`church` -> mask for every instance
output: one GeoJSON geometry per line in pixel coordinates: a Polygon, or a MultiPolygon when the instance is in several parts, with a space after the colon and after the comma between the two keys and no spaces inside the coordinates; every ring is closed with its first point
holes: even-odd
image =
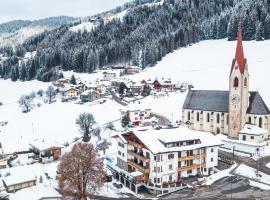
{"type": "Polygon", "coordinates": [[[238,33],[238,37],[235,57],[232,62],[229,78],[229,91],[211,90],[190,90],[188,93],[182,108],[182,122],[188,124],[189,128],[195,130],[212,132],[216,134],[221,133],[228,135],[231,138],[239,138],[239,132],[244,128],[245,124],[252,124],[269,131],[270,129],[270,113],[269,109],[263,100],[258,91],[249,91],[249,74],[247,60],[244,56],[244,53],[242,41],[242,32],[240,27],[238,33]]]}

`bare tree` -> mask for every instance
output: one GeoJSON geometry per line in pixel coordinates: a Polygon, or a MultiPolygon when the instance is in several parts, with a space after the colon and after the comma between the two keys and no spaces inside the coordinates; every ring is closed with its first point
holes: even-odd
{"type": "Polygon", "coordinates": [[[55,98],[56,94],[56,92],[53,86],[49,86],[46,91],[46,97],[48,98],[49,102],[49,104],[51,104],[53,99],[55,98]]]}
{"type": "Polygon", "coordinates": [[[102,149],[104,156],[106,152],[106,148],[107,150],[111,145],[110,141],[109,143],[105,138],[102,142],[98,143],[98,145],[96,147],[97,150],[100,151],[101,151],[102,149]]]}
{"type": "Polygon", "coordinates": [[[100,159],[92,144],[86,143],[78,143],[73,146],[71,151],[63,156],[58,167],[58,173],[60,174],[59,183],[59,189],[61,193],[65,196],[71,196],[86,200],[89,195],[94,193],[98,187],[102,185],[102,181],[106,175],[104,168],[102,159],[100,159]]]}
{"type": "Polygon", "coordinates": [[[21,108],[22,106],[23,112],[27,112],[26,113],[30,111],[33,107],[33,98],[29,97],[31,96],[26,95],[22,95],[19,100],[18,102],[20,106],[21,108]]]}
{"type": "Polygon", "coordinates": [[[94,117],[91,113],[88,113],[84,112],[83,114],[82,112],[76,120],[76,124],[80,127],[81,132],[82,130],[83,136],[83,140],[84,142],[88,142],[91,138],[90,129],[92,129],[92,126],[96,123],[94,117]]]}

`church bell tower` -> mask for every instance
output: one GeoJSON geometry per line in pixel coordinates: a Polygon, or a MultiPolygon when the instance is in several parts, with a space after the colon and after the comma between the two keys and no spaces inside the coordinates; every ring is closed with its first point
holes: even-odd
{"type": "Polygon", "coordinates": [[[240,129],[242,129],[246,122],[246,115],[248,106],[249,90],[249,75],[248,70],[247,61],[244,56],[243,46],[242,41],[242,33],[241,26],[239,26],[236,51],[235,56],[233,60],[230,73],[229,82],[229,127],[228,136],[232,138],[238,138],[240,129]]]}

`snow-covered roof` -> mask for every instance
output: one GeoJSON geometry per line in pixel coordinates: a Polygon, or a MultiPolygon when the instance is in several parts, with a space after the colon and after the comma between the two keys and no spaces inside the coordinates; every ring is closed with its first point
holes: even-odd
{"type": "Polygon", "coordinates": [[[130,104],[126,107],[123,108],[122,111],[140,111],[151,110],[150,106],[146,106],[145,104],[132,103],[130,104]]]}
{"type": "Polygon", "coordinates": [[[185,127],[181,126],[181,127],[173,129],[150,130],[140,131],[137,129],[133,129],[132,132],[153,154],[179,151],[196,149],[205,147],[214,146],[220,146],[224,144],[217,138],[212,134],[209,132],[203,132],[191,130],[185,127]],[[196,144],[177,147],[166,147],[163,143],[168,143],[186,141],[191,141],[198,140],[201,142],[197,144],[196,144]]]}
{"type": "Polygon", "coordinates": [[[51,187],[47,187],[42,185],[37,185],[39,186],[34,186],[30,188],[23,189],[18,191],[14,194],[10,196],[10,200],[12,200],[25,199],[27,196],[27,200],[36,200],[49,199],[62,198],[62,197],[55,189],[51,187]]]}
{"type": "Polygon", "coordinates": [[[36,179],[35,174],[30,170],[29,169],[27,165],[26,166],[14,167],[10,168],[2,169],[1,173],[2,179],[8,187],[14,185],[28,182],[35,181],[36,179]],[[8,174],[10,175],[7,175],[8,174]]]}
{"type": "Polygon", "coordinates": [[[241,133],[253,135],[261,135],[269,133],[268,131],[255,125],[250,124],[246,124],[240,132],[241,133]]]}
{"type": "Polygon", "coordinates": [[[41,151],[49,149],[53,147],[61,148],[65,147],[64,146],[55,142],[46,140],[42,140],[36,139],[37,140],[33,140],[30,144],[29,142],[29,145],[41,151]]]}
{"type": "Polygon", "coordinates": [[[135,172],[131,172],[130,175],[134,177],[141,176],[143,175],[143,173],[139,171],[133,171],[135,172]]]}

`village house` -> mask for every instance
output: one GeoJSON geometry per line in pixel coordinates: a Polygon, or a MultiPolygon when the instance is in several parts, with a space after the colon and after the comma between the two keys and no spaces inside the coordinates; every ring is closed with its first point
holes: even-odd
{"type": "Polygon", "coordinates": [[[141,105],[142,104],[130,104],[129,106],[120,110],[121,114],[122,117],[126,115],[129,117],[130,121],[133,126],[138,126],[144,122],[145,121],[149,121],[151,117],[151,109],[141,105]]]}
{"type": "Polygon", "coordinates": [[[145,79],[141,81],[141,83],[144,87],[148,86],[147,87],[153,88],[153,81],[150,79],[145,79]]]}
{"type": "Polygon", "coordinates": [[[95,90],[86,90],[86,91],[80,94],[80,100],[83,102],[90,102],[100,99],[102,96],[103,95],[99,92],[95,90]]]}
{"type": "Polygon", "coordinates": [[[246,124],[243,128],[239,133],[239,140],[246,141],[252,143],[261,144],[267,142],[269,139],[269,131],[266,130],[258,127],[258,126],[253,125],[249,124],[246,124]]]}
{"type": "Polygon", "coordinates": [[[18,167],[15,167],[3,169],[1,172],[2,181],[5,188],[7,192],[15,192],[21,189],[31,187],[35,185],[36,185],[36,178],[34,174],[30,171],[29,170],[23,171],[29,166],[22,166],[18,167]]]}
{"type": "Polygon", "coordinates": [[[76,99],[78,95],[78,90],[76,88],[72,87],[71,87],[69,88],[68,88],[63,91],[62,92],[62,98],[63,100],[76,99]]]}
{"type": "Polygon", "coordinates": [[[115,72],[111,70],[107,70],[102,73],[103,76],[103,80],[106,81],[110,81],[112,79],[116,78],[117,76],[116,72],[115,72]]]}
{"type": "Polygon", "coordinates": [[[176,84],[177,83],[172,82],[172,80],[168,78],[167,79],[161,78],[163,79],[156,79],[153,83],[153,89],[157,91],[166,92],[170,92],[175,90],[176,84]]]}
{"type": "Polygon", "coordinates": [[[123,182],[128,186],[134,183],[132,180],[128,180],[121,170],[123,170],[128,174],[133,173],[137,173],[138,175],[136,183],[136,192],[140,187],[144,187],[151,193],[160,194],[172,192],[182,187],[181,183],[184,178],[192,177],[197,175],[206,176],[210,175],[214,173],[214,169],[218,164],[218,149],[222,144],[219,139],[215,138],[211,133],[202,134],[201,132],[191,130],[185,127],[181,127],[176,129],[146,130],[132,130],[120,133],[114,136],[118,145],[117,148],[117,164],[115,168],[112,167],[115,175],[117,179],[123,182]]]}
{"type": "Polygon", "coordinates": [[[40,185],[36,186],[35,186],[18,191],[14,194],[11,196],[10,200],[26,199],[24,198],[27,197],[27,200],[61,200],[63,199],[62,195],[57,192],[54,188],[46,186],[40,185]]]}
{"type": "Polygon", "coordinates": [[[249,91],[249,76],[247,60],[244,56],[241,28],[238,32],[238,38],[235,56],[232,62],[229,78],[229,91],[213,90],[190,90],[188,93],[182,108],[182,122],[186,123],[191,129],[203,131],[208,131],[216,134],[221,133],[228,135],[230,138],[239,139],[239,134],[246,124],[252,124],[264,129],[269,132],[270,128],[270,111],[258,91],[249,91]]]}
{"type": "Polygon", "coordinates": [[[40,140],[37,140],[39,139],[33,141],[28,145],[30,145],[30,149],[33,153],[34,155],[34,159],[37,159],[39,162],[44,163],[51,162],[59,159],[61,155],[61,150],[63,147],[62,145],[51,142],[50,141],[40,140]]]}
{"type": "Polygon", "coordinates": [[[125,67],[125,73],[128,74],[133,74],[141,72],[141,68],[136,66],[129,66],[125,67]]]}
{"type": "Polygon", "coordinates": [[[0,156],[0,169],[2,169],[7,168],[8,164],[8,162],[9,158],[5,156],[1,155],[0,156]]]}
{"type": "Polygon", "coordinates": [[[131,81],[125,84],[125,95],[128,96],[138,96],[142,94],[143,90],[143,85],[139,82],[133,81],[131,81]]]}

